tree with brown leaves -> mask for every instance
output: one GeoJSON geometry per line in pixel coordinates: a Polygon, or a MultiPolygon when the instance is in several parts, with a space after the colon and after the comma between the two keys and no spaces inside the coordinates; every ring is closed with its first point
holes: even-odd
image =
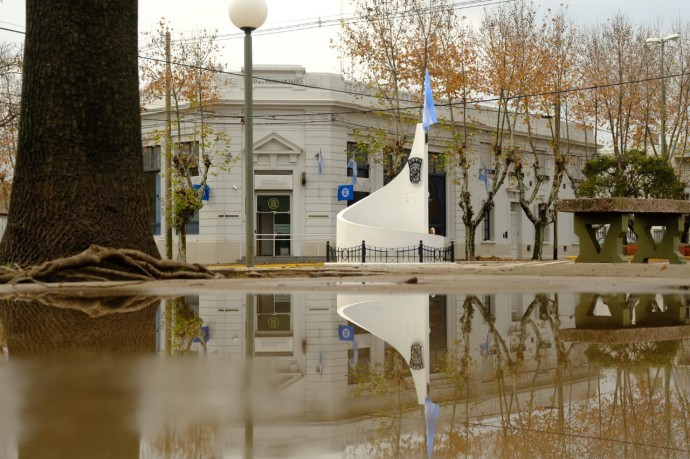
{"type": "Polygon", "coordinates": [[[213,174],[212,169],[226,170],[230,163],[226,154],[230,143],[229,137],[224,131],[215,129],[212,123],[213,113],[213,103],[219,99],[220,85],[217,70],[221,66],[217,65],[218,48],[215,32],[203,31],[190,38],[181,36],[171,43],[171,80],[169,88],[166,84],[166,35],[171,33],[170,25],[161,20],[158,31],[148,35],[150,43],[142,52],[143,56],[141,68],[143,87],[141,95],[144,103],[161,101],[169,90],[172,102],[171,113],[174,134],[168,139],[164,130],[154,129],[147,133],[146,141],[157,145],[166,144],[165,152],[170,151],[170,170],[162,173],[170,174],[172,189],[165,192],[171,194],[171,206],[164,211],[170,214],[172,225],[178,235],[178,260],[186,262],[186,227],[203,206],[203,198],[209,176],[213,174]]]}

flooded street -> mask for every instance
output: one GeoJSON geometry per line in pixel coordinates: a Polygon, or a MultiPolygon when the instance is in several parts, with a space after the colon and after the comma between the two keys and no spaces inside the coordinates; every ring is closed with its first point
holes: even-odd
{"type": "Polygon", "coordinates": [[[270,275],[215,281],[135,283],[48,288],[35,285],[5,287],[6,298],[0,308],[5,360],[0,363],[0,456],[11,458],[204,458],[275,457],[306,458],[435,457],[687,457],[690,450],[690,306],[684,267],[643,266],[636,277],[625,267],[605,267],[604,276],[587,276],[577,272],[587,267],[566,264],[531,263],[520,269],[516,264],[487,264],[483,266],[359,272],[340,277],[329,274],[332,267],[295,277],[270,275]],[[558,271],[570,269],[572,276],[561,276],[558,271]]]}

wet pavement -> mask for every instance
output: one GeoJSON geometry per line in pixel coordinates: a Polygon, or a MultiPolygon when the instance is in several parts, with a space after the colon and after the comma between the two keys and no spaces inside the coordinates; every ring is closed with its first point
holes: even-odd
{"type": "Polygon", "coordinates": [[[687,457],[690,452],[690,330],[690,266],[659,263],[644,265],[575,264],[571,261],[516,262],[482,261],[469,263],[414,265],[331,265],[213,266],[226,279],[185,281],[4,285],[0,289],[5,299],[0,308],[5,361],[0,363],[0,457],[47,457],[171,457],[418,458],[491,457],[687,457]]]}

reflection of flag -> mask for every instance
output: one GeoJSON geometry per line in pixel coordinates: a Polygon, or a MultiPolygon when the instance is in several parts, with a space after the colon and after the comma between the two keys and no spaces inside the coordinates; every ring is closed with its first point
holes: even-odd
{"type": "Polygon", "coordinates": [[[354,326],[340,325],[339,324],[338,331],[339,340],[344,341],[354,341],[354,326]]]}
{"type": "Polygon", "coordinates": [[[483,356],[488,356],[489,354],[490,345],[491,345],[490,335],[491,334],[487,333],[486,341],[485,342],[480,344],[480,349],[482,357],[483,356]]]}
{"type": "Polygon", "coordinates": [[[425,73],[424,92],[425,90],[424,98],[423,121],[423,127],[426,132],[428,132],[429,126],[437,122],[437,118],[433,98],[428,70],[425,73]]]}
{"type": "MultiPolygon", "coordinates": [[[[203,332],[204,343],[207,343],[210,339],[210,327],[207,325],[201,327],[201,331],[203,332]]],[[[201,338],[199,337],[195,337],[192,342],[195,343],[199,343],[201,342],[201,338]]]]}
{"type": "Polygon", "coordinates": [[[351,158],[348,163],[347,167],[352,169],[352,184],[355,185],[357,184],[357,180],[358,170],[357,165],[354,159],[355,158],[351,158]]]}
{"type": "Polygon", "coordinates": [[[487,192],[489,191],[488,178],[488,169],[484,166],[482,166],[480,170],[479,179],[485,184],[485,188],[487,192]]]}
{"type": "Polygon", "coordinates": [[[323,158],[321,149],[317,155],[317,157],[318,175],[322,175],[323,171],[323,158]]]}
{"type": "Polygon", "coordinates": [[[432,457],[434,440],[435,430],[436,424],[438,419],[440,406],[432,402],[430,397],[428,395],[425,399],[424,408],[425,418],[427,429],[427,451],[429,459],[432,457]]]}
{"type": "Polygon", "coordinates": [[[356,340],[353,340],[353,357],[352,359],[348,359],[348,361],[351,367],[355,368],[357,366],[358,360],[358,345],[356,340]]]}

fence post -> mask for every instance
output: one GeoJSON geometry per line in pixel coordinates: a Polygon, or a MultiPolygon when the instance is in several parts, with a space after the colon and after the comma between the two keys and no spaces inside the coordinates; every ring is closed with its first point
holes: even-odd
{"type": "Polygon", "coordinates": [[[450,260],[451,262],[455,262],[454,242],[452,239],[450,242],[450,260]]]}
{"type": "Polygon", "coordinates": [[[326,241],[326,262],[330,262],[330,241],[326,241]]]}
{"type": "Polygon", "coordinates": [[[418,251],[419,257],[419,262],[422,263],[423,263],[423,241],[421,240],[420,239],[418,251]]]}
{"type": "Polygon", "coordinates": [[[361,261],[362,263],[366,263],[366,247],[364,239],[362,242],[361,251],[361,261]]]}

